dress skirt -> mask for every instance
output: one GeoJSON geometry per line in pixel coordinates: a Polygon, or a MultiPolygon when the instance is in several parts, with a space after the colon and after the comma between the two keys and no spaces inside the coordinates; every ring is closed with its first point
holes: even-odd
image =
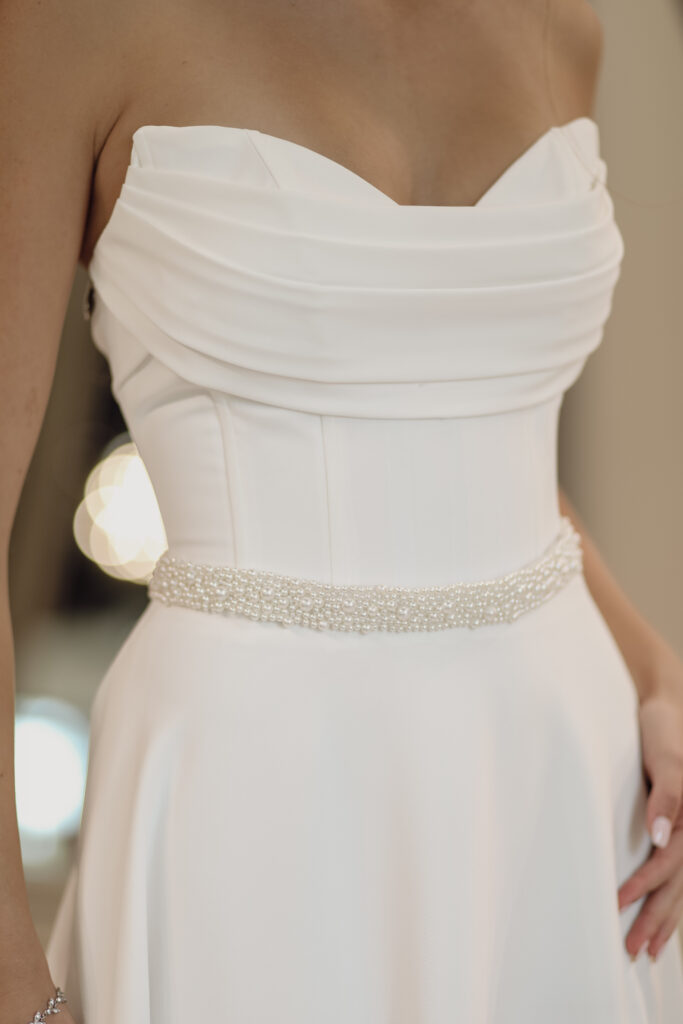
{"type": "Polygon", "coordinates": [[[54,979],[64,988],[77,1024],[182,1024],[190,1020],[264,1024],[454,1024],[679,1024],[683,993],[680,941],[676,932],[653,965],[645,954],[632,963],[623,941],[643,901],[619,913],[616,890],[651,850],[644,822],[646,790],[640,763],[636,692],[621,655],[580,573],[547,602],[510,623],[429,633],[335,633],[216,615],[151,601],[108,670],[94,699],[88,785],[77,857],[50,940],[48,956],[54,979]]]}

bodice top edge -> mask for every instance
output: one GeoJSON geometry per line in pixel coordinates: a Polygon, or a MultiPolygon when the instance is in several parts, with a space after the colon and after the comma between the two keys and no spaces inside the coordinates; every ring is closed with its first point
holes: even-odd
{"type": "Polygon", "coordinates": [[[304,146],[254,130],[207,126],[143,126],[134,134],[130,164],[119,200],[94,252],[88,272],[96,294],[91,336],[110,361],[115,384],[130,373],[133,349],[147,352],[184,380],[230,394],[316,412],[332,410],[342,415],[429,415],[488,412],[552,398],[575,379],[586,356],[598,345],[625,249],[608,189],[596,121],[583,117],[548,130],[502,173],[475,206],[402,206],[351,170],[304,146]]]}

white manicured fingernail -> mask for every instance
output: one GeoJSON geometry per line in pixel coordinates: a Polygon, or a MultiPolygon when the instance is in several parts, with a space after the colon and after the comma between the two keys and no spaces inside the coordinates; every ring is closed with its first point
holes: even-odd
{"type": "Polygon", "coordinates": [[[671,823],[669,819],[663,816],[659,816],[654,820],[651,834],[654,845],[661,847],[665,847],[669,840],[671,832],[671,823]]]}

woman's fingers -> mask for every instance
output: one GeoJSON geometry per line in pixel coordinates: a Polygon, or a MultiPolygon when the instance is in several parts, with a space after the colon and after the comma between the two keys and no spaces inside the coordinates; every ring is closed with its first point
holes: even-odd
{"type": "Polygon", "coordinates": [[[646,825],[654,846],[646,861],[619,887],[618,896],[620,910],[644,896],[644,902],[625,940],[627,951],[635,958],[647,943],[651,957],[656,956],[679,922],[683,909],[683,704],[680,690],[662,687],[640,703],[639,709],[643,770],[650,787],[646,810],[646,825]]]}
{"type": "Polygon", "coordinates": [[[648,947],[648,953],[654,961],[661,950],[678,926],[683,915],[683,896],[674,907],[674,911],[650,940],[648,947]]]}
{"type": "Polygon", "coordinates": [[[683,791],[683,759],[680,752],[665,745],[667,741],[664,734],[660,733],[658,740],[662,745],[659,751],[650,755],[648,774],[651,781],[651,790],[647,799],[646,818],[647,827],[653,842],[658,847],[665,848],[670,838],[674,824],[680,816],[683,791]]]}
{"type": "Polygon", "coordinates": [[[653,851],[643,863],[618,889],[618,901],[620,910],[637,900],[647,893],[661,886],[683,867],[683,829],[677,828],[673,833],[666,847],[653,847],[653,851]]]}
{"type": "Polygon", "coordinates": [[[626,949],[634,959],[647,943],[652,943],[648,951],[652,957],[658,952],[676,927],[683,911],[683,870],[679,869],[672,878],[656,889],[647,897],[625,940],[626,949]]]}

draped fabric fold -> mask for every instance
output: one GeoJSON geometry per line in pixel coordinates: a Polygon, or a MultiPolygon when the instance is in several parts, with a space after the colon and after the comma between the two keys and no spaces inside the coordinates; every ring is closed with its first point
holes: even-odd
{"type": "Polygon", "coordinates": [[[623,240],[615,222],[595,122],[583,117],[547,132],[509,167],[474,207],[401,206],[348,169],[309,149],[258,132],[209,126],[147,126],[136,133],[126,183],[90,264],[90,275],[98,294],[92,334],[96,344],[116,362],[116,322],[184,380],[230,394],[303,411],[368,417],[466,415],[498,412],[544,401],[569,387],[600,340],[623,255],[623,240]]]}

